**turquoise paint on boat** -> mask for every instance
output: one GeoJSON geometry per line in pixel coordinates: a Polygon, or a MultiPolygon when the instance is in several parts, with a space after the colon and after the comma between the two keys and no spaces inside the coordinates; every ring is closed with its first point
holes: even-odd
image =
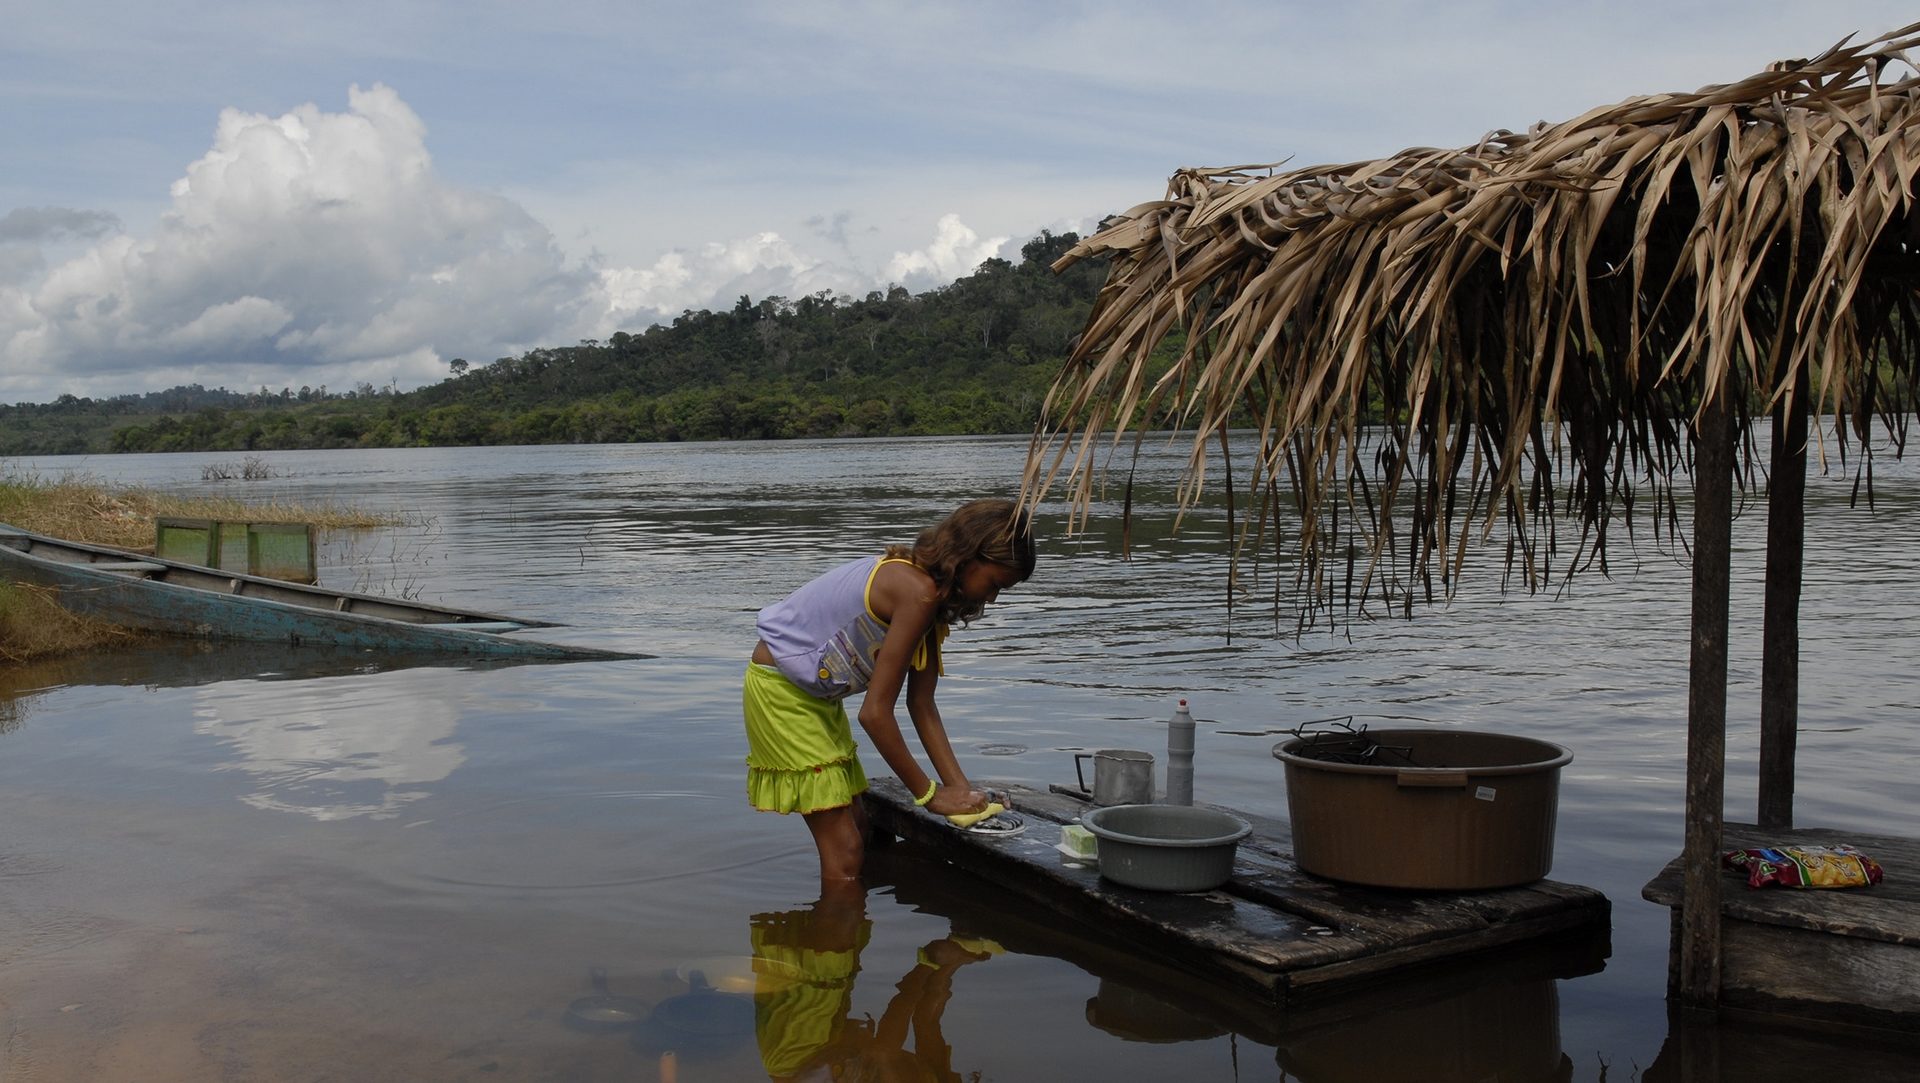
{"type": "Polygon", "coordinates": [[[55,589],[64,607],[126,627],[201,638],[337,646],[366,649],[446,652],[531,661],[638,659],[644,655],[516,637],[512,633],[531,628],[559,627],[555,622],[522,619],[282,581],[42,536],[0,524],[0,576],[55,589]]]}

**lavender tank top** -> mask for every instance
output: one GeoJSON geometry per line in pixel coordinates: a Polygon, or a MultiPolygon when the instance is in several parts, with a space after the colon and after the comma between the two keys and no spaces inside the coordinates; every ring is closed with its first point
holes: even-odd
{"type": "Polygon", "coordinates": [[[869,590],[874,575],[885,558],[865,556],[832,569],[759,612],[757,624],[759,638],[767,644],[777,666],[797,687],[821,699],[838,700],[865,690],[871,681],[874,661],[888,628],[869,609],[869,590]]]}

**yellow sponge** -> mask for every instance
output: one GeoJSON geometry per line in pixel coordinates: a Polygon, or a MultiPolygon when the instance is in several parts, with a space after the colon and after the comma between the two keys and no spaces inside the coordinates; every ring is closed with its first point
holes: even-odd
{"type": "Polygon", "coordinates": [[[955,814],[947,816],[948,820],[957,827],[966,828],[1005,811],[1005,806],[995,801],[990,801],[984,810],[978,812],[955,814]]]}
{"type": "Polygon", "coordinates": [[[963,937],[955,935],[949,937],[956,945],[969,952],[978,955],[982,954],[990,956],[1004,954],[1006,950],[1001,944],[990,938],[963,937]]]}

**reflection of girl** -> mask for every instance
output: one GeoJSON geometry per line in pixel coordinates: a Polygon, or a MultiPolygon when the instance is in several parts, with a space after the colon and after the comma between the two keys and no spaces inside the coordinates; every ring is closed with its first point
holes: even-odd
{"type": "Polygon", "coordinates": [[[1000,949],[990,941],[963,941],[950,936],[937,939],[920,948],[916,965],[900,980],[880,1019],[851,1019],[854,982],[872,926],[864,911],[864,892],[857,890],[827,894],[810,909],[757,915],[750,921],[755,969],[763,981],[756,1001],[756,1031],[766,1072],[777,1083],[824,1083],[828,1081],[960,1081],[939,1024],[957,967],[988,958],[1000,949]],[[904,1048],[911,1035],[914,1050],[904,1048]]]}
{"type": "Polygon", "coordinates": [[[840,1048],[846,1041],[854,979],[859,969],[859,957],[871,934],[871,922],[864,913],[864,893],[849,905],[832,906],[824,899],[813,908],[756,915],[749,921],[755,973],[760,976],[761,994],[756,996],[756,1029],[764,1065],[771,1079],[792,1079],[824,1050],[840,1048]]]}
{"type": "Polygon", "coordinates": [[[912,547],[900,546],[836,567],[758,614],[758,641],[745,677],[743,701],[748,741],[748,795],[755,807],[766,811],[803,813],[818,851],[823,881],[857,879],[864,859],[865,824],[858,797],[867,787],[842,700],[864,690],[859,723],[889,767],[931,813],[960,817],[990,811],[987,796],[973,789],[952,750],[934,695],[940,672],[941,642],[950,624],[975,618],[1000,592],[1031,576],[1036,556],[1028,520],[1010,500],[976,500],[963,505],[918,537],[912,547]],[[904,686],[908,713],[939,781],[922,771],[904,740],[894,711],[904,686]]]}

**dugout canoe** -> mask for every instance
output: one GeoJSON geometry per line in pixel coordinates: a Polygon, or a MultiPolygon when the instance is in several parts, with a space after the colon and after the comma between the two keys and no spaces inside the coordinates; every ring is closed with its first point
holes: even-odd
{"type": "Polygon", "coordinates": [[[379,597],[237,573],[38,535],[0,523],[0,579],[52,589],[64,608],[125,627],[201,638],[423,652],[444,652],[529,661],[601,660],[646,657],[638,654],[542,641],[512,634],[526,629],[560,627],[557,623],[437,606],[411,600],[379,597]]]}

